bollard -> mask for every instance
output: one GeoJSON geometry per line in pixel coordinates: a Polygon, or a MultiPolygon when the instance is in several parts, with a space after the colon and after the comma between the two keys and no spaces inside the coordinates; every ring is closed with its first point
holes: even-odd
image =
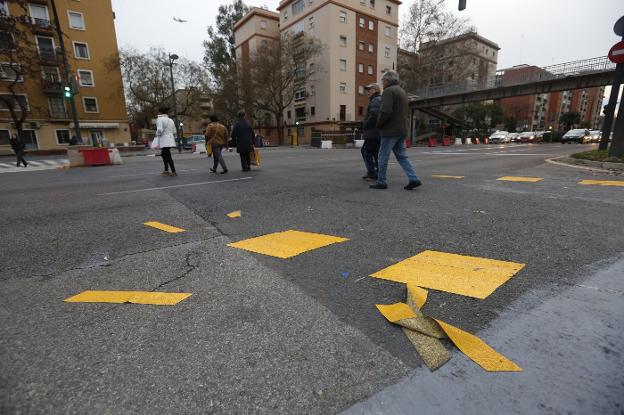
{"type": "Polygon", "coordinates": [[[456,138],[455,141],[455,145],[461,145],[462,143],[462,139],[460,138],[456,138]]]}

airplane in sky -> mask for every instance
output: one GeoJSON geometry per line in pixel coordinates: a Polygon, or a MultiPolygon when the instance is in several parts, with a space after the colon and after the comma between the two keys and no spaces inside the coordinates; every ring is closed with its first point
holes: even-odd
{"type": "Polygon", "coordinates": [[[184,20],[176,17],[173,17],[173,20],[180,23],[186,23],[187,21],[188,20],[184,20]]]}

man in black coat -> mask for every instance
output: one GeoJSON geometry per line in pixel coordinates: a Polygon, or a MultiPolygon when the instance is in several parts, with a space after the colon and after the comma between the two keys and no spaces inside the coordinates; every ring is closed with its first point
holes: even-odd
{"type": "Polygon", "coordinates": [[[231,137],[233,142],[237,149],[237,153],[239,153],[241,161],[242,171],[250,171],[251,161],[251,157],[250,155],[254,148],[253,144],[255,136],[253,129],[245,118],[245,113],[241,111],[238,114],[238,120],[232,130],[231,137]]]}
{"type": "Polygon", "coordinates": [[[362,178],[366,180],[376,180],[378,168],[378,155],[380,143],[380,132],[376,125],[381,105],[380,85],[373,83],[366,86],[365,89],[369,97],[369,102],[363,122],[363,135],[364,143],[361,152],[368,173],[362,178]]]}
{"type": "Polygon", "coordinates": [[[17,167],[21,167],[20,166],[22,162],[25,167],[29,166],[23,156],[24,155],[25,145],[21,138],[18,137],[17,134],[13,134],[10,139],[10,144],[16,155],[17,159],[17,167]]]}

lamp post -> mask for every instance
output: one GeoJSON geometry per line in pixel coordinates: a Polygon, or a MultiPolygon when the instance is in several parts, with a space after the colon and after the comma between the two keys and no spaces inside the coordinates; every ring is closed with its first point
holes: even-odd
{"type": "Polygon", "coordinates": [[[182,138],[180,134],[179,127],[177,109],[177,103],[173,73],[173,65],[175,60],[179,59],[179,56],[175,54],[168,54],[168,64],[170,71],[170,78],[172,91],[173,113],[174,123],[178,140],[178,147],[180,147],[182,142],[182,138]]]}

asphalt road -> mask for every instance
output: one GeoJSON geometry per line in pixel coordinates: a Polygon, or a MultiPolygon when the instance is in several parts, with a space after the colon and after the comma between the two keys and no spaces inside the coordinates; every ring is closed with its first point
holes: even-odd
{"type": "Polygon", "coordinates": [[[473,402],[473,413],[510,412],[499,397],[506,394],[518,413],[622,413],[624,405],[622,320],[623,314],[624,241],[621,218],[624,208],[624,187],[580,186],[579,180],[624,180],[619,176],[544,163],[547,158],[579,151],[590,146],[544,144],[409,149],[409,155],[425,185],[413,191],[402,190],[407,180],[396,163],[390,165],[389,190],[371,190],[362,178],[363,166],[358,150],[262,149],[262,167],[242,173],[235,153],[227,153],[228,175],[213,175],[204,156],[174,154],[179,177],[160,177],[161,159],[135,156],[120,166],[0,174],[0,296],[0,413],[339,413],[412,413],[424,401],[423,413],[452,413],[457,398],[473,402]],[[424,312],[478,335],[526,370],[520,373],[485,373],[457,351],[441,371],[429,373],[401,330],[385,321],[374,305],[405,301],[404,285],[367,277],[372,273],[425,250],[430,250],[524,263],[526,267],[484,301],[432,290],[424,312]],[[230,242],[290,229],[344,237],[348,240],[285,260],[227,247],[230,242]],[[85,290],[131,290],[193,293],[188,299],[172,307],[125,304],[63,303],[64,299],[85,290]],[[170,234],[142,225],[151,220],[186,229],[184,233],[170,234]],[[497,181],[500,176],[528,176],[544,179],[534,184],[497,181]],[[241,210],[242,218],[229,219],[227,212],[241,210]],[[461,179],[439,179],[432,175],[466,176],[461,179]],[[541,391],[539,398],[525,391],[541,391]]]}

